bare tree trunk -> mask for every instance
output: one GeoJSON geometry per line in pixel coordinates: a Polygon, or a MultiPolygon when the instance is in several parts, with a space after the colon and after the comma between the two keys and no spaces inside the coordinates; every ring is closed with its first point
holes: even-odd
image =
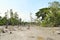
{"type": "Polygon", "coordinates": [[[7,29],[8,27],[8,21],[7,19],[6,26],[5,28],[7,29]]]}

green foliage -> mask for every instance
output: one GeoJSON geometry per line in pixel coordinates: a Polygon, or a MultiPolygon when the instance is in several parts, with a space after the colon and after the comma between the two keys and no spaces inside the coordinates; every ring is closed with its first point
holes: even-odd
{"type": "Polygon", "coordinates": [[[2,18],[0,21],[0,25],[5,25],[7,21],[6,17],[2,18]]]}
{"type": "Polygon", "coordinates": [[[5,25],[7,21],[6,17],[5,16],[2,20],[2,23],[5,25]]]}
{"type": "Polygon", "coordinates": [[[38,18],[42,17],[41,22],[41,26],[59,26],[60,24],[60,3],[55,1],[49,4],[51,5],[47,8],[43,8],[39,10],[36,14],[37,18],[38,18]]]}
{"type": "Polygon", "coordinates": [[[16,11],[14,14],[14,18],[17,19],[18,19],[18,15],[16,11]]]}
{"type": "Polygon", "coordinates": [[[9,20],[9,24],[12,25],[17,25],[18,24],[18,20],[17,20],[14,18],[10,18],[9,20]]]}
{"type": "Polygon", "coordinates": [[[8,18],[8,13],[7,15],[8,11],[6,13],[5,11],[5,16],[2,18],[0,15],[0,25],[7,25],[5,26],[10,25],[19,25],[21,23],[22,19],[20,19],[22,18],[18,19],[18,15],[16,11],[15,14],[11,8],[10,11],[10,18],[8,18]]]}
{"type": "Polygon", "coordinates": [[[49,9],[51,8],[43,8],[39,10],[36,14],[37,18],[42,17],[42,20],[45,20],[43,19],[47,16],[45,15],[49,13],[49,9]]]}

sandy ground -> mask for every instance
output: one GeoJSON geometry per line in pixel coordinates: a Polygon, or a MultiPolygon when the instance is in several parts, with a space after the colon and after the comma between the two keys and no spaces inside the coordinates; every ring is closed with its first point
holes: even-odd
{"type": "Polygon", "coordinates": [[[12,34],[8,33],[10,32],[4,33],[0,33],[0,40],[56,40],[60,40],[60,34],[57,34],[58,31],[60,31],[60,28],[48,28],[36,27],[30,27],[30,29],[27,29],[27,27],[20,27],[22,28],[15,30],[17,31],[12,31],[12,34]],[[42,38],[43,39],[41,39],[41,38],[42,38]]]}

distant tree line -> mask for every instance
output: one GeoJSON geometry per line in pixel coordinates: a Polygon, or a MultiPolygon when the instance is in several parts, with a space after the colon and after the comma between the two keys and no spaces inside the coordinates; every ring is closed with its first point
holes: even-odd
{"type": "Polygon", "coordinates": [[[10,14],[10,18],[8,18],[8,12],[9,11],[5,12],[5,16],[3,17],[0,16],[0,25],[18,25],[22,23],[22,19],[20,18],[19,20],[18,15],[16,11],[15,14],[11,8],[9,12],[10,14]]]}
{"type": "Polygon", "coordinates": [[[31,24],[36,25],[36,23],[34,22],[24,22],[20,17],[19,19],[19,14],[18,16],[17,12],[13,12],[13,10],[11,9],[4,13],[6,15],[4,17],[0,16],[0,26],[6,25],[6,27],[9,25],[14,25],[12,26],[19,25],[17,26],[22,25],[30,25],[31,24]],[[10,13],[10,18],[8,18],[9,16],[10,13]]]}

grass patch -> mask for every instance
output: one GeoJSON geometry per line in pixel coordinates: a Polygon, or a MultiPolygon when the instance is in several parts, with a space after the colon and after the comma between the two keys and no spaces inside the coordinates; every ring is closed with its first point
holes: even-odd
{"type": "Polygon", "coordinates": [[[2,29],[0,29],[0,34],[2,31],[2,29]]]}

